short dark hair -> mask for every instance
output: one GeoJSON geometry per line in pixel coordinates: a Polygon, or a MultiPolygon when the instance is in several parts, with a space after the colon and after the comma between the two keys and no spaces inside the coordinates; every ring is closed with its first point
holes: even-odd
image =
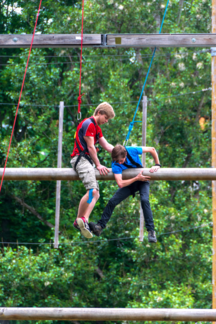
{"type": "Polygon", "coordinates": [[[117,144],[113,149],[111,154],[112,158],[112,161],[118,162],[121,159],[126,157],[127,153],[126,148],[123,146],[119,144],[117,144]]]}

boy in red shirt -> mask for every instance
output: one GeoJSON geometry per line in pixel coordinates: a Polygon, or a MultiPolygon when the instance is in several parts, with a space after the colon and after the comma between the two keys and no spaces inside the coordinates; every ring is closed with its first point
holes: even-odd
{"type": "Polygon", "coordinates": [[[96,108],[93,116],[85,119],[78,125],[76,132],[74,149],[71,155],[71,163],[73,168],[77,172],[87,191],[85,195],[82,198],[79,205],[77,218],[73,224],[76,229],[80,230],[83,235],[87,238],[91,238],[93,236],[89,227],[88,222],[89,217],[99,197],[99,186],[95,174],[95,169],[93,163],[102,175],[106,175],[110,171],[105,166],[101,165],[97,155],[95,144],[98,143],[107,151],[111,153],[113,146],[107,142],[102,133],[100,126],[108,122],[108,120],[115,117],[114,111],[111,105],[106,102],[103,102],[96,108]]]}

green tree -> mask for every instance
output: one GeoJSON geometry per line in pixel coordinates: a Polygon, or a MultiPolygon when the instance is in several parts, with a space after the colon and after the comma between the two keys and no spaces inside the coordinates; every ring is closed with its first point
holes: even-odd
{"type": "MultiPolygon", "coordinates": [[[[139,197],[130,198],[117,207],[102,237],[86,242],[72,226],[77,212],[78,203],[85,190],[79,181],[63,181],[61,190],[60,249],[55,251],[49,244],[52,239],[55,209],[55,183],[44,181],[8,182],[4,181],[0,204],[1,234],[3,241],[17,243],[1,250],[0,306],[95,307],[142,307],[211,308],[211,184],[207,181],[160,181],[152,183],[150,200],[157,230],[158,243],[153,246],[146,243],[146,235],[143,243],[138,241],[139,225],[139,197]],[[30,243],[24,247],[19,242],[30,243]]],[[[148,116],[147,145],[156,147],[163,167],[210,167],[211,163],[211,101],[209,88],[211,84],[210,70],[211,62],[208,49],[184,48],[159,48],[156,53],[145,91],[148,98],[148,116]]],[[[57,167],[58,115],[59,101],[65,101],[63,152],[63,167],[69,167],[70,156],[73,146],[73,138],[77,123],[77,101],[79,85],[79,72],[80,48],[47,49],[33,49],[7,167],[57,167]]],[[[123,143],[137,104],[152,54],[152,49],[135,48],[83,48],[82,90],[83,95],[82,118],[90,116],[99,102],[106,100],[112,104],[116,113],[116,118],[103,128],[104,136],[112,143],[123,143]]],[[[165,1],[100,1],[85,2],[84,33],[157,33],[164,11],[165,1]]],[[[0,92],[1,147],[0,152],[0,163],[3,168],[28,52],[27,49],[1,49],[1,57],[0,74],[2,85],[0,92]]],[[[179,1],[173,0],[169,6],[163,29],[163,33],[209,33],[211,28],[211,12],[210,1],[179,1]]],[[[60,1],[56,4],[48,0],[43,3],[37,30],[42,33],[81,33],[81,2],[60,1]]],[[[34,2],[24,1],[17,2],[17,7],[21,9],[21,15],[9,1],[0,5],[1,33],[32,33],[37,7],[34,2]]],[[[118,187],[114,182],[100,182],[100,198],[92,215],[91,220],[97,220],[106,204],[118,187]]],[[[141,145],[141,126],[136,122],[128,145],[141,145]]],[[[101,150],[99,157],[102,162],[109,166],[111,162],[109,155],[101,150]]],[[[147,168],[153,164],[151,156],[147,156],[147,168]]],[[[135,120],[142,120],[141,106],[135,120]]]]}

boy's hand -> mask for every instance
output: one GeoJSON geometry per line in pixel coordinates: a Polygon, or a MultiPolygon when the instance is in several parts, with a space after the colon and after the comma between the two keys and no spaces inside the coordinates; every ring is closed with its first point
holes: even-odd
{"type": "Polygon", "coordinates": [[[99,171],[101,175],[106,175],[110,172],[108,168],[100,164],[101,165],[96,166],[97,170],[99,171]]]}
{"type": "Polygon", "coordinates": [[[152,178],[149,176],[144,176],[142,175],[142,171],[137,175],[136,179],[137,177],[137,181],[148,181],[152,178]]]}
{"type": "Polygon", "coordinates": [[[158,170],[159,168],[160,170],[160,166],[152,166],[150,170],[148,171],[151,173],[157,172],[158,170]]]}

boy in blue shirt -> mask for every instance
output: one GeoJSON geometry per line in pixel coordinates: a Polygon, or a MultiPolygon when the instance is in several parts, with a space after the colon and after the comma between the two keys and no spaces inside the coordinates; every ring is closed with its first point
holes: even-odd
{"type": "Polygon", "coordinates": [[[139,158],[140,154],[149,152],[153,157],[155,162],[155,166],[152,166],[149,171],[152,173],[156,171],[161,167],[157,153],[154,147],[125,147],[121,145],[116,145],[112,151],[112,170],[119,188],[112,198],[109,201],[103,212],[101,219],[96,224],[92,222],[89,225],[91,230],[95,235],[99,236],[109,220],[115,207],[121,202],[129,196],[132,195],[134,196],[137,191],[139,191],[141,200],[141,204],[143,211],[145,221],[145,225],[147,229],[148,233],[148,241],[152,243],[157,243],[156,235],[154,229],[154,225],[152,213],[150,206],[149,199],[149,184],[150,176],[143,176],[141,171],[136,177],[128,180],[122,180],[122,171],[129,168],[141,168],[143,167],[139,158]]]}

